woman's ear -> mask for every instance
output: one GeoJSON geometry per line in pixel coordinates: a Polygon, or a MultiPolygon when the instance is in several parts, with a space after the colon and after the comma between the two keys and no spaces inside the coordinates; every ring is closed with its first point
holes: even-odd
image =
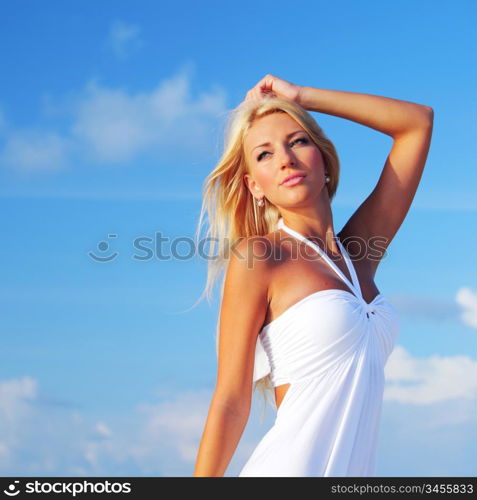
{"type": "Polygon", "coordinates": [[[250,174],[245,174],[244,177],[244,182],[247,187],[254,196],[260,195],[264,195],[261,189],[257,183],[250,174]]]}

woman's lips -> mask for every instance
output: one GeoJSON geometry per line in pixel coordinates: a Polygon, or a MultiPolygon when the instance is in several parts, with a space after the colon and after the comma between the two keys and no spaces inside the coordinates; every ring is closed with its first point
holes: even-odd
{"type": "Polygon", "coordinates": [[[304,179],[305,175],[298,175],[293,177],[287,181],[282,183],[282,185],[287,186],[293,186],[299,184],[304,179]]]}

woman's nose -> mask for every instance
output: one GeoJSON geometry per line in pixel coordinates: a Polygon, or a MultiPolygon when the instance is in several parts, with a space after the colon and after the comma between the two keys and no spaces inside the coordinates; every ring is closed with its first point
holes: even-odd
{"type": "Polygon", "coordinates": [[[290,166],[294,166],[296,162],[294,156],[292,152],[286,149],[285,149],[281,152],[280,157],[280,166],[285,167],[290,166]]]}

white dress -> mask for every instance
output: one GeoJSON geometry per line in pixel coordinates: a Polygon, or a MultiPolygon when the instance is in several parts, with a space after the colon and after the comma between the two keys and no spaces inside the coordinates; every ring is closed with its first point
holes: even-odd
{"type": "Polygon", "coordinates": [[[312,293],[290,307],[274,320],[263,327],[257,339],[253,382],[270,374],[273,386],[291,383],[277,411],[274,424],[263,437],[239,473],[239,477],[253,476],[268,477],[275,476],[298,477],[321,476],[344,477],[375,476],[376,454],[384,387],[384,368],[399,336],[400,324],[398,312],[380,292],[369,304],[364,300],[354,266],[341,242],[337,240],[353,282],[352,284],[322,249],[301,234],[285,225],[281,217],[277,226],[316,250],[346,284],[350,290],[329,289],[312,293]]]}

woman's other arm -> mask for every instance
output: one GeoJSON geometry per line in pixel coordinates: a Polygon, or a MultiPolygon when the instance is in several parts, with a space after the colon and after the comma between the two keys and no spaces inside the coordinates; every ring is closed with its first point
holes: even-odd
{"type": "Polygon", "coordinates": [[[251,237],[242,239],[232,252],[225,277],[219,327],[218,363],[216,385],[199,448],[193,476],[223,476],[236,449],[248,420],[251,406],[255,350],[258,333],[264,320],[268,303],[268,264],[262,248],[269,243],[262,237],[251,237]]]}
{"type": "Polygon", "coordinates": [[[415,130],[426,129],[432,126],[433,118],[433,109],[429,106],[399,99],[369,94],[302,86],[297,101],[303,107],[309,110],[328,114],[353,121],[383,133],[394,138],[401,136],[415,130]]]}
{"type": "MultiPolygon", "coordinates": [[[[408,213],[420,183],[429,152],[433,130],[434,110],[429,106],[382,96],[308,87],[301,87],[298,102],[307,109],[325,113],[351,120],[393,137],[393,143],[382,168],[381,174],[373,190],[352,215],[339,233],[340,238],[348,241],[348,246],[357,237],[356,252],[362,252],[362,241],[366,242],[364,258],[369,259],[370,271],[374,275],[380,262],[408,213]],[[376,252],[376,244],[379,240],[379,252],[376,252]],[[374,241],[372,253],[369,246],[374,241]]],[[[355,253],[354,246],[350,248],[351,253],[355,253]]]]}

